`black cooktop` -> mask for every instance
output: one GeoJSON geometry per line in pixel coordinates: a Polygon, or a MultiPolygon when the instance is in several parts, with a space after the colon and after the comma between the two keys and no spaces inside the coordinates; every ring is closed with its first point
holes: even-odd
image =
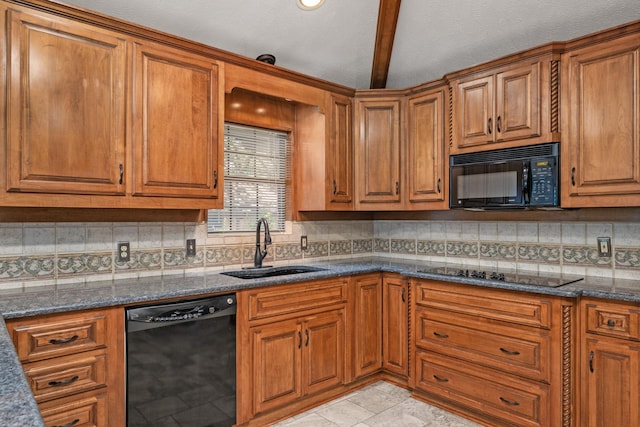
{"type": "Polygon", "coordinates": [[[451,276],[465,277],[486,280],[496,281],[514,284],[542,286],[549,287],[558,287],[584,280],[581,276],[577,276],[551,273],[547,272],[521,271],[505,269],[491,270],[485,270],[481,268],[471,268],[467,266],[453,265],[442,265],[418,270],[418,272],[451,276]]]}

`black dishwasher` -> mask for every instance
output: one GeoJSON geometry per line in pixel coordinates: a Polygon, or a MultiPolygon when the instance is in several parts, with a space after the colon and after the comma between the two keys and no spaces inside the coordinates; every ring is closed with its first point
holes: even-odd
{"type": "Polygon", "coordinates": [[[126,324],[127,426],[229,427],[235,423],[236,406],[235,347],[236,299],[234,293],[201,299],[126,308],[126,324]]]}

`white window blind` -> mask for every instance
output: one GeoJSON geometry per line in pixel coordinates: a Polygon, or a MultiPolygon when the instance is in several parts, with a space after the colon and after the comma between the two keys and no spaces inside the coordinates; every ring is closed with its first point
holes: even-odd
{"type": "Polygon", "coordinates": [[[262,217],[267,218],[271,231],[285,230],[287,186],[289,174],[289,142],[287,133],[248,126],[225,123],[224,152],[224,210],[208,210],[208,232],[255,231],[257,220],[262,217]]]}

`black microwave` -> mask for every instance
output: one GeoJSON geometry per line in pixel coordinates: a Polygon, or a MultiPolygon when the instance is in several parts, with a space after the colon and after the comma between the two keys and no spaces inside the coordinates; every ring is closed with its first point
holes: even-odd
{"type": "Polygon", "coordinates": [[[479,209],[523,208],[559,208],[559,143],[543,144],[456,155],[450,156],[450,208],[479,209]]]}

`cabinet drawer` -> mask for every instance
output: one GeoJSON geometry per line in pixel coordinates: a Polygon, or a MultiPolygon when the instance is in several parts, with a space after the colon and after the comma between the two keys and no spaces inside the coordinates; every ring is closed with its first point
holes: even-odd
{"type": "Polygon", "coordinates": [[[85,314],[67,314],[35,319],[30,318],[9,322],[8,326],[20,360],[24,362],[39,360],[105,347],[106,343],[106,314],[102,312],[93,312],[85,314]]]}
{"type": "Polygon", "coordinates": [[[417,280],[415,284],[416,294],[416,304],[422,306],[442,309],[497,320],[541,328],[551,328],[551,300],[525,294],[521,292],[517,292],[482,288],[477,289],[473,286],[448,283],[417,280]]]}
{"type": "Polygon", "coordinates": [[[296,313],[303,310],[327,306],[342,303],[347,300],[347,280],[341,279],[339,280],[333,280],[288,286],[279,286],[272,289],[262,290],[250,293],[248,297],[249,303],[249,319],[253,320],[266,317],[291,313],[296,313]]]}
{"type": "Polygon", "coordinates": [[[640,310],[629,304],[624,304],[593,302],[588,302],[584,304],[586,312],[586,322],[587,332],[623,338],[627,339],[640,340],[640,310]]]}
{"type": "Polygon", "coordinates": [[[503,376],[493,371],[485,369],[479,369],[470,364],[452,358],[425,352],[417,352],[417,371],[416,386],[420,389],[447,401],[453,401],[464,406],[478,410],[487,415],[504,420],[504,425],[533,426],[549,426],[548,415],[550,411],[550,407],[548,386],[536,383],[523,381],[511,376],[503,376]]]}
{"type": "Polygon", "coordinates": [[[550,360],[550,337],[545,335],[514,328],[500,327],[492,325],[489,330],[489,325],[478,323],[473,328],[457,323],[455,318],[447,321],[447,314],[433,309],[425,310],[420,308],[417,312],[416,331],[416,345],[422,348],[434,351],[530,378],[535,380],[550,381],[550,368],[547,361],[550,360]]]}
{"type": "Polygon", "coordinates": [[[39,408],[46,427],[60,427],[64,426],[83,427],[108,426],[107,399],[107,393],[102,389],[78,395],[72,398],[60,399],[40,404],[39,408]]]}
{"type": "Polygon", "coordinates": [[[25,374],[37,402],[43,401],[97,388],[106,384],[106,355],[103,349],[78,355],[66,356],[49,360],[29,363],[24,366],[25,374]]]}

